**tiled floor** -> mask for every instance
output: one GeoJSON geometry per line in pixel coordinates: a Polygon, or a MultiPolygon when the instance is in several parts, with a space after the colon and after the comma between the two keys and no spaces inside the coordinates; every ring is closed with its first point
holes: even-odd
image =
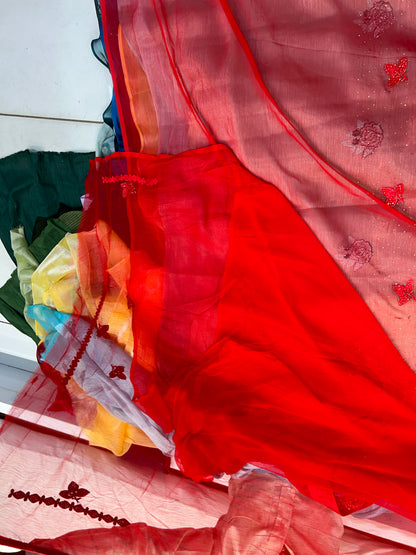
{"type": "MultiPolygon", "coordinates": [[[[91,51],[90,43],[99,33],[93,0],[0,0],[0,73],[1,77],[0,98],[0,158],[25,149],[61,151],[94,151],[103,112],[111,99],[111,80],[107,69],[96,60],[91,51]]],[[[0,363],[9,364],[12,356],[35,360],[35,343],[16,330],[0,316],[0,363]]],[[[0,242],[0,286],[7,280],[14,266],[0,242]]],[[[0,402],[1,391],[11,387],[4,372],[0,373],[0,402]]]]}

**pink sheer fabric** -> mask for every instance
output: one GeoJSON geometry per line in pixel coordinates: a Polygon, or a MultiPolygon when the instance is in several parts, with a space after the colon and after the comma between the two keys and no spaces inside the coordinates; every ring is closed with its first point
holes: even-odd
{"type": "Polygon", "coordinates": [[[90,554],[145,555],[197,553],[216,555],[223,555],[261,553],[265,555],[276,555],[287,552],[305,555],[338,555],[343,531],[341,518],[330,510],[298,493],[295,489],[276,476],[255,472],[241,478],[233,478],[230,484],[229,493],[231,501],[228,512],[220,517],[214,528],[165,530],[140,524],[114,530],[94,529],[87,532],[76,532],[51,541],[36,540],[33,546],[52,548],[70,555],[79,555],[90,554]],[[286,545],[290,551],[282,551],[286,545]]]}
{"type": "Polygon", "coordinates": [[[131,102],[136,90],[150,90],[153,110],[145,128],[139,129],[140,110],[121,122],[127,143],[154,150],[158,138],[160,157],[128,153],[92,163],[78,251],[79,294],[70,323],[42,353],[44,370],[52,381],[37,373],[22,394],[1,435],[0,536],[52,553],[139,553],[180,552],[245,553],[249,550],[321,555],[383,549],[361,540],[340,542],[342,527],[339,515],[303,495],[274,475],[258,474],[232,480],[229,494],[166,472],[162,455],[136,446],[119,459],[80,440],[70,395],[75,382],[120,417],[146,412],[158,425],[153,443],[175,441],[177,460],[183,472],[198,481],[224,471],[232,473],[251,461],[285,474],[299,490],[337,510],[336,499],[385,503],[416,518],[415,463],[416,371],[414,300],[415,213],[413,180],[414,170],[411,92],[414,59],[410,42],[416,21],[410,2],[328,0],[324,2],[236,0],[108,0],[102,4],[107,17],[117,9],[121,27],[115,31],[123,72],[134,71],[135,61],[144,69],[139,83],[126,77],[122,98],[131,102]],[[109,332],[108,318],[122,319],[125,314],[132,331],[127,341],[109,332]],[[50,430],[51,407],[64,435],[50,430]],[[111,379],[124,380],[114,388],[111,379]]]}
{"type": "Polygon", "coordinates": [[[115,292],[126,291],[125,303],[133,308],[134,364],[129,372],[115,351],[102,366],[106,381],[106,404],[129,384],[129,404],[146,412],[167,434],[174,433],[176,460],[186,475],[200,481],[222,472],[233,473],[250,461],[281,468],[291,482],[336,510],[333,491],[373,502],[382,500],[414,513],[414,473],[415,377],[357,293],[304,222],[278,190],[245,170],[227,147],[216,145],[176,155],[117,154],[94,163],[86,183],[90,206],[85,210],[79,244],[81,297],[89,299],[92,322],[77,324],[85,329],[75,343],[66,329],[46,353],[45,363],[79,382],[85,363],[98,383],[99,372],[84,359],[89,354],[88,345],[106,322],[105,307],[115,292]],[[115,233],[130,247],[130,271],[126,284],[113,282],[109,270],[115,233]],[[84,233],[102,220],[110,226],[112,234],[84,233]],[[113,365],[123,368],[123,378],[107,375],[113,365]],[[316,495],[320,488],[331,492],[332,501],[316,495]],[[385,370],[395,367],[394,376],[385,370]]]}
{"type": "Polygon", "coordinates": [[[46,411],[57,393],[54,384],[38,371],[17,400],[11,415],[5,422],[1,431],[0,454],[0,495],[2,506],[0,517],[0,537],[29,544],[37,537],[52,538],[74,531],[87,530],[99,527],[113,531],[136,521],[159,528],[202,527],[213,527],[221,515],[227,512],[230,500],[226,492],[199,484],[166,472],[166,460],[157,450],[133,446],[124,457],[117,457],[107,451],[91,447],[79,438],[79,430],[73,417],[64,412],[54,413],[46,411]]]}
{"type": "Polygon", "coordinates": [[[414,115],[411,92],[414,55],[408,39],[413,34],[416,22],[412,2],[363,1],[289,2],[267,0],[199,2],[197,8],[192,0],[118,0],[119,16],[123,32],[147,76],[159,123],[159,152],[174,153],[216,142],[229,145],[242,163],[255,174],[277,186],[292,203],[362,296],[405,359],[415,370],[416,362],[412,338],[416,332],[413,293],[415,237],[414,216],[414,134],[412,130],[414,115]],[[384,66],[398,64],[403,57],[408,59],[406,71],[393,87],[384,66]]]}

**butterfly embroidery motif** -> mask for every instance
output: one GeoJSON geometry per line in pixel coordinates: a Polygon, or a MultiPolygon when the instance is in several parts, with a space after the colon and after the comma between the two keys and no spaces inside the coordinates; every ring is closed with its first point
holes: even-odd
{"type": "Polygon", "coordinates": [[[399,61],[397,65],[393,64],[385,64],[384,69],[386,73],[389,77],[389,81],[388,83],[389,87],[393,87],[400,82],[404,82],[408,80],[406,73],[407,68],[408,64],[408,57],[402,57],[399,61]]]}
{"type": "Polygon", "coordinates": [[[68,489],[60,491],[59,494],[62,497],[66,499],[73,499],[77,501],[79,501],[81,497],[83,497],[89,494],[89,490],[82,488],[80,488],[78,484],[73,481],[68,485],[68,489]]]}
{"type": "Polygon", "coordinates": [[[382,192],[386,199],[386,204],[391,207],[395,206],[399,202],[403,201],[404,186],[401,182],[393,188],[389,187],[382,188],[382,192]]]}
{"type": "Polygon", "coordinates": [[[405,304],[411,300],[416,300],[414,294],[414,280],[409,280],[405,285],[397,283],[393,285],[393,290],[398,296],[398,303],[400,307],[405,304]]]}
{"type": "Polygon", "coordinates": [[[124,373],[124,367],[122,366],[111,365],[112,369],[110,372],[109,377],[112,378],[118,378],[124,380],[126,380],[127,379],[125,374],[124,373]]]}

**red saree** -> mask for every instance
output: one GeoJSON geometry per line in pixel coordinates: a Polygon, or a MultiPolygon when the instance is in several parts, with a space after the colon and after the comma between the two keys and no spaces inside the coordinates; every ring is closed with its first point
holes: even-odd
{"type": "MultiPolygon", "coordinates": [[[[223,472],[234,473],[246,463],[255,461],[280,468],[291,481],[377,501],[382,500],[414,513],[414,462],[416,456],[412,430],[415,424],[416,378],[354,289],[301,218],[277,189],[248,173],[225,146],[216,146],[175,156],[117,155],[95,162],[85,185],[92,202],[84,217],[84,226],[91,227],[94,221],[105,220],[131,247],[131,270],[127,290],[133,312],[134,362],[130,375],[134,390],[134,401],[167,432],[174,431],[177,462],[186,475],[198,480],[223,472]]],[[[86,253],[98,276],[100,261],[94,254],[105,250],[105,244],[93,249],[87,244],[86,253]]],[[[53,347],[45,360],[52,366],[57,366],[53,347]]],[[[98,306],[102,287],[95,286],[98,306]]]]}

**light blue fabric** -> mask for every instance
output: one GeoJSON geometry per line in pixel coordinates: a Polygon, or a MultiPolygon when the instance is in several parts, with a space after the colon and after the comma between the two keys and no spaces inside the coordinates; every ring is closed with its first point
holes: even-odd
{"type": "Polygon", "coordinates": [[[30,318],[37,321],[48,334],[44,341],[45,350],[42,355],[41,360],[43,360],[47,355],[52,346],[67,322],[71,315],[54,310],[44,305],[32,305],[28,307],[28,314],[30,318]]]}

